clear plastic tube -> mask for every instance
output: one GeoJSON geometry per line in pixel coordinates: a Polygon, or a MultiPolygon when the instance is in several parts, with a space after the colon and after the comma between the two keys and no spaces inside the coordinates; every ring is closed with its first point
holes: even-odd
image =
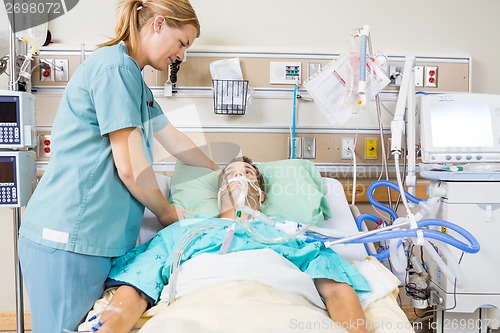
{"type": "Polygon", "coordinates": [[[400,239],[394,238],[396,239],[391,239],[389,242],[389,249],[390,255],[389,259],[391,263],[392,267],[396,272],[401,273],[405,272],[407,267],[407,259],[404,251],[403,246],[398,246],[400,239]]]}
{"type": "Polygon", "coordinates": [[[454,271],[445,263],[432,244],[427,240],[425,240],[423,246],[426,250],[427,252],[436,263],[445,276],[447,277],[449,281],[453,283],[457,282],[457,287],[460,286],[458,285],[463,286],[462,282],[454,271]]]}
{"type": "MultiPolygon", "coordinates": [[[[437,246],[442,255],[445,259],[447,268],[451,271],[451,276],[456,278],[456,284],[457,288],[463,289],[466,284],[465,277],[458,263],[457,258],[453,255],[448,246],[448,244],[439,241],[435,241],[433,245],[437,246]]],[[[450,282],[455,283],[455,281],[450,279],[450,282]]]]}
{"type": "Polygon", "coordinates": [[[175,248],[173,257],[172,262],[170,268],[169,291],[169,305],[175,301],[175,297],[178,271],[182,257],[187,247],[192,242],[195,237],[207,230],[212,229],[216,227],[216,225],[209,225],[205,226],[201,226],[194,229],[184,235],[175,248]]]}
{"type": "Polygon", "coordinates": [[[253,229],[250,222],[241,222],[241,226],[247,235],[256,241],[265,244],[278,244],[287,242],[296,237],[303,234],[308,228],[308,226],[304,226],[304,227],[291,234],[286,233],[285,232],[283,236],[274,238],[268,238],[263,236],[257,231],[253,229]]]}

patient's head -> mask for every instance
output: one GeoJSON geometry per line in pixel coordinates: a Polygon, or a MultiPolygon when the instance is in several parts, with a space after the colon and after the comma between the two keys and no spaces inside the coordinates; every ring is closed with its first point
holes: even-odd
{"type": "Polygon", "coordinates": [[[244,184],[242,184],[245,178],[248,182],[248,193],[246,199],[246,205],[256,210],[260,209],[260,204],[265,200],[265,189],[264,178],[256,166],[255,166],[250,158],[243,156],[234,159],[226,165],[219,177],[219,191],[218,195],[219,199],[219,208],[221,212],[221,216],[228,211],[234,212],[237,206],[238,199],[244,184]]]}

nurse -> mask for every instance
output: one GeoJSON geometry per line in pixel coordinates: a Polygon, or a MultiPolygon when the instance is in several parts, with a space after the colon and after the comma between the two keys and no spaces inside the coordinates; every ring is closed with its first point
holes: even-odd
{"type": "Polygon", "coordinates": [[[149,208],[165,227],[181,218],[183,213],[168,203],[158,188],[152,167],[154,137],[162,144],[166,150],[186,163],[210,168],[216,170],[217,166],[197,148],[193,142],[169,123],[143,79],[141,71],[147,64],[161,71],[177,60],[183,60],[185,52],[200,34],[200,26],[195,11],[187,0],[121,0],[118,5],[118,21],[115,29],[116,37],[100,46],[75,72],[65,90],[52,129],[52,153],[50,162],[25,211],[19,238],[19,257],[30,301],[32,333],[62,333],[64,329],[75,330],[94,303],[101,295],[111,267],[111,258],[122,255],[134,246],[145,207],[149,208]]]}

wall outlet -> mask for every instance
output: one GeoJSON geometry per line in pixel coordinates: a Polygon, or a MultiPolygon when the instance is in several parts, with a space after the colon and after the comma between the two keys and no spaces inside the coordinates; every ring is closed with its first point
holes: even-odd
{"type": "Polygon", "coordinates": [[[438,78],[438,67],[436,66],[425,66],[424,77],[424,85],[425,87],[436,88],[438,83],[437,84],[438,78]]]}
{"type": "Polygon", "coordinates": [[[68,82],[69,78],[69,70],[68,59],[56,59],[54,65],[55,81],[62,82],[68,82]]]}
{"type": "Polygon", "coordinates": [[[38,135],[37,155],[39,159],[49,159],[51,154],[52,147],[51,146],[51,136],[49,135],[38,135]]]}
{"type": "Polygon", "coordinates": [[[40,81],[45,82],[53,82],[54,80],[54,64],[53,59],[44,59],[40,58],[39,60],[40,72],[40,81]]]}
{"type": "Polygon", "coordinates": [[[365,159],[377,159],[378,157],[378,139],[371,138],[366,138],[365,141],[365,159]]]}
{"type": "Polygon", "coordinates": [[[321,64],[319,63],[309,63],[308,66],[308,78],[310,78],[312,77],[321,71],[321,64]]]}
{"type": "Polygon", "coordinates": [[[312,137],[304,137],[303,139],[302,152],[302,157],[305,159],[315,159],[316,157],[315,150],[316,138],[312,137]]]}
{"type": "Polygon", "coordinates": [[[345,137],[341,138],[341,159],[349,159],[349,160],[353,158],[353,154],[355,147],[355,141],[353,137],[345,137]]]}

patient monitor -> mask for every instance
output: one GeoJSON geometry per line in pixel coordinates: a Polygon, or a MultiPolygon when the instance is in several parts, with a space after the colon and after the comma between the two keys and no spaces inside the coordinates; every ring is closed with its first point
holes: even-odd
{"type": "Polygon", "coordinates": [[[422,163],[443,163],[500,162],[500,95],[495,95],[464,93],[421,95],[419,100],[422,158],[422,163]]]}

